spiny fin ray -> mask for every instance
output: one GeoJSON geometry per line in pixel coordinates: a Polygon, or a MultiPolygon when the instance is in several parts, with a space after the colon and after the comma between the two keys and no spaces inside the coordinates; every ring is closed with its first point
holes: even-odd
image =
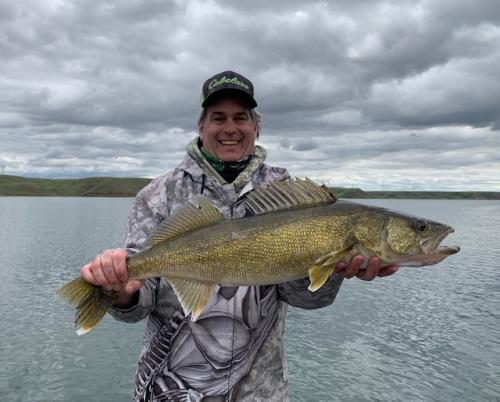
{"type": "Polygon", "coordinates": [[[254,215],[258,215],[270,212],[274,212],[287,209],[331,204],[335,202],[336,198],[327,187],[318,185],[312,181],[308,179],[303,180],[299,179],[292,179],[292,180],[280,182],[273,182],[265,186],[257,188],[249,193],[245,201],[245,207],[254,215]]]}

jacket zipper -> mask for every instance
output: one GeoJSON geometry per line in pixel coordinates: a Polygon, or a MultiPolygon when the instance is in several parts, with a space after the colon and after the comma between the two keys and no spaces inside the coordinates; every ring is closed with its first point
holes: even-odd
{"type": "MultiPolygon", "coordinates": [[[[229,208],[230,212],[231,219],[235,218],[234,217],[234,205],[232,204],[228,201],[226,196],[223,191],[220,190],[218,186],[216,186],[210,190],[214,191],[215,189],[215,192],[219,195],[219,199],[223,200],[223,201],[228,208],[229,208]]],[[[202,175],[202,180],[200,194],[203,194],[205,188],[210,188],[205,185],[206,178],[206,174],[204,172],[202,175]]]]}

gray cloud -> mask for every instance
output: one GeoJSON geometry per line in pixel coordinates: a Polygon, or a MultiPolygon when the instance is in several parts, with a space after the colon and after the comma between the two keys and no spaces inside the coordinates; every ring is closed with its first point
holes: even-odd
{"type": "Polygon", "coordinates": [[[253,80],[264,120],[261,141],[268,148],[270,161],[288,167],[296,176],[306,175],[337,184],[377,187],[383,183],[402,188],[464,188],[500,191],[500,162],[495,149],[500,149],[500,74],[500,8],[495,0],[467,1],[342,1],[328,2],[284,1],[268,2],[194,1],[102,2],[97,0],[56,2],[0,2],[0,163],[8,174],[55,177],[76,177],[97,174],[125,176],[154,176],[177,165],[187,142],[195,136],[201,84],[210,75],[226,69],[238,70],[253,80]]]}

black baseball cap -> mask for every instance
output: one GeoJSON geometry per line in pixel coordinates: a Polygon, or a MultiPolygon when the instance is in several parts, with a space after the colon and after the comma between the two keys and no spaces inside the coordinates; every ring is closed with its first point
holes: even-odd
{"type": "Polygon", "coordinates": [[[204,108],[208,106],[216,97],[227,91],[231,91],[240,96],[248,102],[250,108],[254,108],[258,105],[254,98],[254,88],[252,82],[243,76],[233,71],[224,71],[211,77],[205,81],[202,88],[201,101],[201,106],[204,108]]]}

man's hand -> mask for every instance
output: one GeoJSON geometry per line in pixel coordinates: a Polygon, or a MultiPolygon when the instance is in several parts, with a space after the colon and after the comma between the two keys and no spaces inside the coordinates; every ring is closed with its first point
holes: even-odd
{"type": "Polygon", "coordinates": [[[345,278],[349,279],[355,276],[362,280],[369,281],[373,280],[376,276],[381,277],[392,275],[399,269],[399,265],[390,265],[382,268],[380,258],[376,257],[372,257],[369,261],[366,269],[361,269],[366,259],[361,255],[357,255],[352,257],[348,266],[343,262],[338,263],[335,271],[345,278]]]}
{"type": "Polygon", "coordinates": [[[133,299],[135,294],[143,286],[143,281],[137,280],[129,280],[126,265],[127,252],[123,249],[110,249],[105,251],[101,254],[96,256],[93,261],[83,266],[80,271],[81,275],[86,281],[95,285],[100,286],[107,290],[113,290],[122,294],[116,303],[118,305],[123,305],[130,304],[133,299]]]}

